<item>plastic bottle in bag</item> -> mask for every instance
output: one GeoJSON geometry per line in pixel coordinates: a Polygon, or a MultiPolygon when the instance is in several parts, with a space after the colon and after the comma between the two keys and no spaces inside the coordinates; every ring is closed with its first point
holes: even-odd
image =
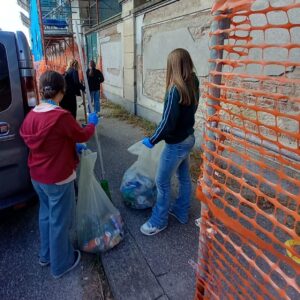
{"type": "Polygon", "coordinates": [[[115,234],[117,235],[113,235],[115,236],[110,240],[109,247],[112,248],[118,244],[122,239],[122,238],[119,234],[115,234]]]}
{"type": "Polygon", "coordinates": [[[97,154],[85,149],[81,155],[80,170],[76,219],[77,219],[77,233],[78,245],[80,249],[86,252],[94,253],[107,251],[120,242],[123,236],[123,222],[119,211],[114,206],[102,188],[95,176],[94,170],[97,154]]]}
{"type": "Polygon", "coordinates": [[[104,242],[105,248],[109,248],[110,243],[112,235],[110,232],[106,231],[103,236],[103,240],[104,242]]]}
{"type": "Polygon", "coordinates": [[[92,240],[91,240],[84,246],[83,250],[89,252],[93,252],[98,251],[96,250],[102,248],[101,245],[101,238],[96,238],[92,240]]]}
{"type": "Polygon", "coordinates": [[[123,231],[123,227],[120,221],[121,220],[118,220],[115,216],[111,216],[110,219],[115,228],[116,229],[117,229],[119,233],[122,233],[123,231]]]}

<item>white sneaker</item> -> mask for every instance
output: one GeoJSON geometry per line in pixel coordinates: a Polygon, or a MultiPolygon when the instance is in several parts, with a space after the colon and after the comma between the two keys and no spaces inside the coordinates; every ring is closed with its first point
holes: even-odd
{"type": "Polygon", "coordinates": [[[158,233],[167,228],[167,226],[165,226],[161,228],[156,227],[152,226],[150,222],[148,222],[144,223],[140,228],[140,231],[145,235],[149,236],[154,235],[158,233]]]}
{"type": "Polygon", "coordinates": [[[40,259],[39,258],[39,262],[40,266],[45,267],[49,265],[50,265],[50,261],[44,261],[40,259]]]}

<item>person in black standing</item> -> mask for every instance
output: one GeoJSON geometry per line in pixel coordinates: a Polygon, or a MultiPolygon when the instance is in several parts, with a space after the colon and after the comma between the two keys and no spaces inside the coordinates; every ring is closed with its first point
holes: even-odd
{"type": "Polygon", "coordinates": [[[102,73],[100,70],[96,69],[96,65],[94,61],[92,59],[89,64],[89,68],[86,73],[87,74],[88,82],[89,87],[91,95],[91,100],[94,104],[94,108],[95,112],[99,115],[100,111],[100,84],[105,81],[102,73]]]}
{"type": "Polygon", "coordinates": [[[60,104],[61,107],[71,112],[71,113],[76,120],[77,110],[77,105],[76,96],[80,96],[80,90],[84,91],[85,87],[83,86],[79,80],[78,69],[79,69],[79,65],[78,60],[74,59],[69,62],[69,65],[64,77],[65,77],[66,87],[66,92],[63,99],[60,104]]]}

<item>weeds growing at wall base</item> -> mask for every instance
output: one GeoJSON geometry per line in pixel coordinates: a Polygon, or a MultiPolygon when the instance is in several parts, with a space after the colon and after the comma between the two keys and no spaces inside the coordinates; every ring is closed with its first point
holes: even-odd
{"type": "MultiPolygon", "coordinates": [[[[138,116],[136,116],[130,113],[122,107],[107,100],[102,101],[102,106],[105,110],[105,116],[109,118],[116,118],[134,126],[140,127],[142,129],[145,136],[151,136],[156,128],[156,124],[153,123],[138,116]]],[[[190,168],[193,182],[196,183],[199,176],[200,168],[202,161],[202,152],[198,149],[194,149],[191,154],[191,164],[190,168]]]]}

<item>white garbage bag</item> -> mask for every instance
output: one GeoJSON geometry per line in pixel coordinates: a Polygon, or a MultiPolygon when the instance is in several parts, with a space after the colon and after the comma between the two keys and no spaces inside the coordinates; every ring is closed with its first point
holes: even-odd
{"type": "Polygon", "coordinates": [[[94,173],[94,168],[97,157],[97,153],[87,150],[82,152],[80,163],[80,171],[78,189],[78,197],[76,213],[77,235],[79,247],[82,251],[94,253],[101,252],[111,249],[121,241],[123,237],[123,222],[119,211],[114,206],[106,194],[97,180],[94,173]]]}
{"type": "Polygon", "coordinates": [[[125,203],[129,207],[137,209],[144,209],[152,207],[155,203],[157,191],[156,192],[155,178],[161,154],[165,144],[166,143],[162,142],[158,143],[154,148],[150,149],[144,146],[141,141],[129,147],[128,150],[131,153],[139,156],[137,160],[125,173],[123,177],[120,189],[125,203]]]}

